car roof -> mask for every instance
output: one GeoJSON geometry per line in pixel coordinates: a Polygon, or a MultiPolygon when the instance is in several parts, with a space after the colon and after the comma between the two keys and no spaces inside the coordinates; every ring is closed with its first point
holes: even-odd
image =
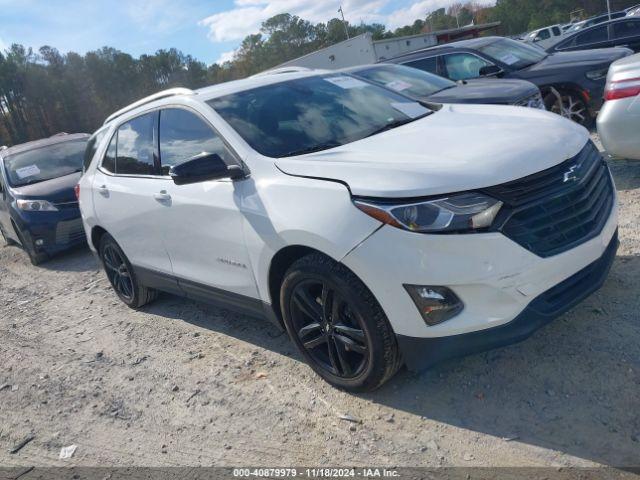
{"type": "Polygon", "coordinates": [[[460,48],[476,49],[483,46],[504,38],[505,37],[492,36],[488,37],[485,37],[463,40],[417,50],[391,58],[382,60],[380,63],[388,62],[395,63],[399,60],[422,56],[425,54],[436,54],[460,48]]]}
{"type": "Polygon", "coordinates": [[[242,79],[229,81],[193,90],[182,88],[175,88],[161,91],[132,103],[113,113],[104,121],[104,127],[112,125],[118,118],[118,124],[122,121],[127,121],[154,108],[162,107],[167,101],[182,97],[189,97],[201,102],[206,102],[215,98],[274,84],[281,83],[288,81],[327,74],[329,70],[290,68],[285,68],[242,79]]]}
{"type": "Polygon", "coordinates": [[[267,73],[260,75],[213,85],[196,90],[195,92],[202,101],[207,101],[219,97],[243,91],[292,80],[322,75],[329,72],[325,70],[310,70],[286,71],[276,72],[272,74],[267,73]]]}
{"type": "Polygon", "coordinates": [[[78,133],[72,134],[60,133],[49,137],[16,145],[2,151],[0,155],[3,157],[7,157],[11,155],[41,148],[61,143],[82,139],[88,139],[91,134],[83,133],[78,133]]]}

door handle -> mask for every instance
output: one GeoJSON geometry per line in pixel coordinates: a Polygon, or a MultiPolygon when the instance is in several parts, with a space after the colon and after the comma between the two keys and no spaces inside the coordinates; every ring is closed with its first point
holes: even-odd
{"type": "Polygon", "coordinates": [[[107,197],[109,196],[109,191],[106,185],[102,185],[98,187],[98,194],[99,192],[102,196],[107,197]]]}
{"type": "Polygon", "coordinates": [[[161,203],[170,203],[171,201],[171,195],[166,192],[166,190],[163,190],[158,193],[154,194],[154,199],[161,203]]]}

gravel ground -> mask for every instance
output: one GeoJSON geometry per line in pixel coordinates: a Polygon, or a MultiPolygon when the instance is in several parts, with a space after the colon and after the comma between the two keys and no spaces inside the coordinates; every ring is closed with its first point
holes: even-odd
{"type": "Polygon", "coordinates": [[[608,281],[599,292],[521,344],[450,362],[417,376],[404,371],[380,390],[368,395],[351,395],[329,387],[309,370],[286,337],[265,321],[253,320],[227,311],[166,295],[142,311],[133,311],[118,302],[92,255],[85,250],[62,256],[38,268],[31,267],[25,254],[15,246],[0,249],[0,465],[167,466],[179,465],[332,466],[627,466],[640,464],[640,229],[640,162],[611,161],[621,205],[620,234],[622,244],[608,281]],[[78,447],[71,459],[59,460],[60,448],[74,444],[78,447]],[[35,438],[14,455],[8,451],[30,435],[35,438]],[[340,418],[349,414],[355,422],[340,418]]]}

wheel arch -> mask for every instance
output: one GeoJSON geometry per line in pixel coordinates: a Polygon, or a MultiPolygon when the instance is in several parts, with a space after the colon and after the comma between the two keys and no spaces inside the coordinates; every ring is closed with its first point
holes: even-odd
{"type": "Polygon", "coordinates": [[[275,253],[271,260],[268,275],[268,287],[272,310],[279,322],[284,326],[282,316],[280,301],[280,291],[286,272],[295,261],[307,255],[314,253],[318,253],[336,261],[333,257],[315,248],[303,245],[290,245],[284,247],[275,253]]]}
{"type": "Polygon", "coordinates": [[[99,226],[94,226],[91,230],[90,241],[95,250],[99,250],[100,242],[103,236],[108,233],[103,227],[99,226]]]}

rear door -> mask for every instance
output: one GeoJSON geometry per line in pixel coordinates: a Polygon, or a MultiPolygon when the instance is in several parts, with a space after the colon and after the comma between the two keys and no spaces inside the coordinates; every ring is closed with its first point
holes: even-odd
{"type": "MultiPolygon", "coordinates": [[[[111,139],[105,155],[100,166],[97,170],[93,182],[93,197],[96,216],[101,226],[114,237],[134,267],[156,273],[172,274],[172,268],[162,238],[162,228],[164,215],[169,207],[167,196],[162,194],[157,148],[157,130],[158,112],[152,112],[132,119],[120,125],[111,139]]],[[[145,281],[148,286],[154,286],[145,281]]]]}
{"type": "Polygon", "coordinates": [[[161,188],[170,195],[170,206],[165,209],[162,216],[163,234],[174,272],[182,288],[192,298],[209,300],[230,292],[247,297],[259,298],[243,234],[244,218],[239,209],[243,181],[235,182],[229,179],[206,181],[185,185],[177,185],[167,176],[170,168],[204,152],[217,154],[228,164],[240,164],[236,155],[223,139],[201,115],[190,109],[176,107],[164,109],[160,112],[159,137],[161,169],[164,176],[161,188]]]}

